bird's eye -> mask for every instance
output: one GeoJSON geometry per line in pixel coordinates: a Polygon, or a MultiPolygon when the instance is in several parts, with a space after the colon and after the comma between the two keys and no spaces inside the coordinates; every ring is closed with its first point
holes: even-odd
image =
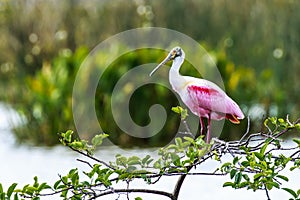
{"type": "Polygon", "coordinates": [[[182,54],[180,49],[177,49],[176,54],[176,56],[181,56],[181,54],[182,54]]]}

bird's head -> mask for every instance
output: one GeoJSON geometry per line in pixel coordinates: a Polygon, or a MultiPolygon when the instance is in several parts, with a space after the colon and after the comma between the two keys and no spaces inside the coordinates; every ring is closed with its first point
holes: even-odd
{"type": "Polygon", "coordinates": [[[183,61],[185,56],[184,51],[179,47],[174,47],[169,53],[167,57],[150,73],[150,76],[152,76],[160,67],[166,63],[171,60],[181,59],[183,61]]]}
{"type": "Polygon", "coordinates": [[[178,57],[183,57],[184,55],[184,54],[183,50],[179,47],[174,47],[170,52],[169,54],[170,58],[170,60],[173,60],[178,57]]]}

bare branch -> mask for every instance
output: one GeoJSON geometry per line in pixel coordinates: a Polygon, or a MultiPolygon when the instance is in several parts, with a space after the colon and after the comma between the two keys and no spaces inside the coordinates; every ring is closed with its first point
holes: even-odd
{"type": "Polygon", "coordinates": [[[90,159],[102,164],[109,168],[113,170],[114,170],[116,169],[107,163],[101,160],[96,158],[97,157],[91,156],[91,155],[87,153],[76,149],[70,146],[68,146],[69,148],[78,153],[85,156],[86,157],[90,158],[90,159]]]}
{"type": "Polygon", "coordinates": [[[247,136],[250,130],[250,116],[247,116],[247,127],[246,131],[240,140],[240,142],[243,141],[246,136],[246,134],[247,136]]]}
{"type": "Polygon", "coordinates": [[[270,195],[269,197],[269,192],[266,186],[267,185],[264,185],[264,189],[266,193],[267,199],[267,200],[271,200],[270,195]]]}
{"type": "Polygon", "coordinates": [[[93,166],[87,161],[80,159],[75,159],[78,161],[86,164],[91,168],[93,168],[93,166]]]}
{"type": "Polygon", "coordinates": [[[158,190],[142,189],[114,189],[116,190],[104,192],[96,195],[89,199],[91,200],[99,198],[99,197],[108,195],[118,193],[148,193],[168,197],[172,200],[175,200],[173,194],[163,191],[158,190]]]}

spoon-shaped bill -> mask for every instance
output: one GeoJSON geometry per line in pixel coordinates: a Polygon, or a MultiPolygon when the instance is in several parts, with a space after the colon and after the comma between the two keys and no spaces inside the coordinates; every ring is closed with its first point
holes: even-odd
{"type": "Polygon", "coordinates": [[[151,76],[163,65],[167,62],[172,59],[172,54],[169,54],[158,66],[153,69],[149,75],[150,76],[151,76]]]}

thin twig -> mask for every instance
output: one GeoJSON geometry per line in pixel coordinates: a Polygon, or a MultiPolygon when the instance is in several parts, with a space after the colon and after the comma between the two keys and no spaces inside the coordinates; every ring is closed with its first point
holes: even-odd
{"type": "Polygon", "coordinates": [[[93,168],[93,166],[87,161],[80,159],[75,159],[78,161],[86,164],[90,167],[93,168]]]}
{"type": "Polygon", "coordinates": [[[109,168],[113,170],[115,170],[115,168],[105,162],[94,157],[89,154],[82,151],[76,149],[70,146],[67,146],[70,148],[74,151],[91,159],[92,160],[93,160],[104,165],[109,168]]]}
{"type": "Polygon", "coordinates": [[[264,189],[266,193],[267,199],[267,200],[271,200],[270,195],[269,197],[269,192],[265,184],[264,185],[264,189]]]}
{"type": "MultiPolygon", "coordinates": [[[[129,185],[130,181],[128,180],[126,180],[127,184],[127,190],[129,190],[129,185]]],[[[127,199],[127,200],[131,200],[129,198],[129,192],[126,193],[127,199]]]]}
{"type": "Polygon", "coordinates": [[[172,200],[174,200],[174,198],[173,194],[163,191],[158,190],[144,189],[115,189],[114,191],[110,191],[104,192],[95,196],[90,198],[90,200],[96,199],[102,196],[105,196],[110,194],[119,193],[147,193],[159,195],[168,197],[172,200]]]}
{"type": "Polygon", "coordinates": [[[239,142],[243,141],[246,136],[246,134],[247,136],[250,130],[250,117],[248,114],[247,119],[247,127],[246,131],[242,137],[239,141],[239,142]]]}
{"type": "Polygon", "coordinates": [[[184,124],[187,131],[188,132],[184,132],[189,135],[193,138],[194,138],[194,135],[192,134],[190,129],[188,125],[186,120],[183,120],[183,124],[184,124]]]}

